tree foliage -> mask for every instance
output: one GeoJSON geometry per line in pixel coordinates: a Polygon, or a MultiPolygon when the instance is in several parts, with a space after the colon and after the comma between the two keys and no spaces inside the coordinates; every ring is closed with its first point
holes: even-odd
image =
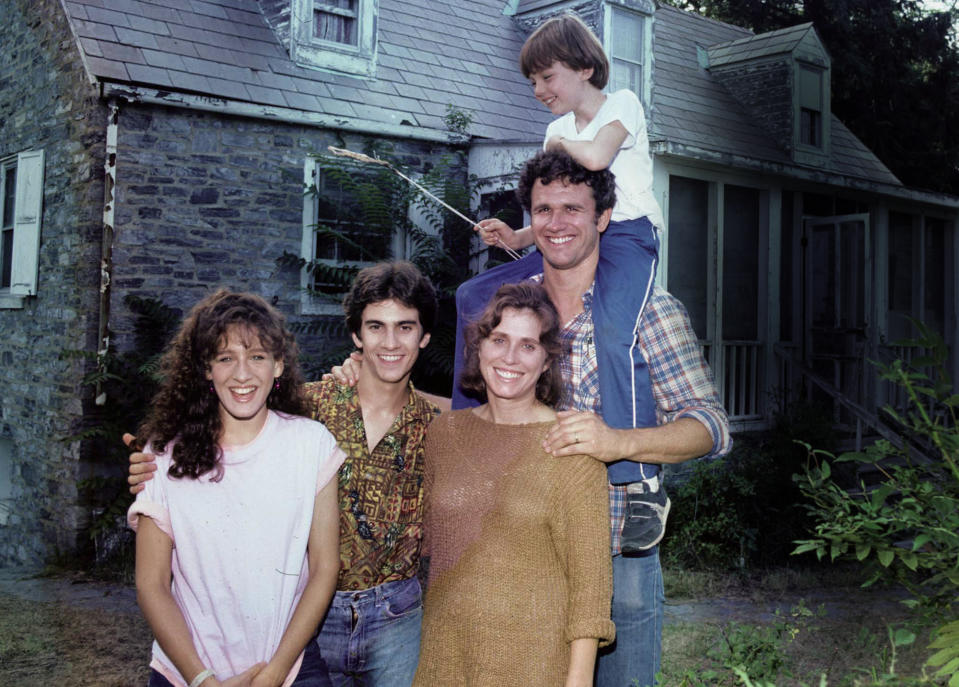
{"type": "Polygon", "coordinates": [[[959,43],[956,30],[959,14],[955,0],[934,11],[918,0],[671,0],[670,4],[761,33],[812,21],[832,58],[832,109],[835,115],[907,185],[959,195],[959,43]]]}

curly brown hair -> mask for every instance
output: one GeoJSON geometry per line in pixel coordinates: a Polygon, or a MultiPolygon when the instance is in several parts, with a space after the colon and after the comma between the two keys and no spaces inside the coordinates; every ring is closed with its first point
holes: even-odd
{"type": "Polygon", "coordinates": [[[597,218],[606,210],[614,207],[616,201],[615,192],[615,175],[607,168],[600,170],[590,170],[581,165],[566,152],[558,151],[541,151],[525,163],[522,168],[516,193],[519,200],[526,211],[530,212],[532,208],[532,191],[537,181],[546,186],[559,179],[565,184],[575,185],[586,184],[591,190],[596,207],[595,210],[597,218]]]}
{"type": "Polygon", "coordinates": [[[298,349],[294,336],[285,326],[285,317],[258,295],[220,289],[195,305],[162,356],[161,363],[162,382],[145,420],[137,431],[137,444],[142,447],[149,441],[155,451],[164,452],[171,441],[175,440],[169,474],[173,477],[197,478],[213,470],[212,482],[222,478],[222,450],[218,444],[222,429],[218,396],[211,391],[206,375],[230,328],[236,326],[243,329],[246,337],[256,336],[263,347],[284,364],[283,371],[267,400],[267,408],[293,415],[306,415],[308,407],[303,390],[303,378],[297,361],[298,349]]]}
{"type": "Polygon", "coordinates": [[[515,284],[506,284],[500,287],[477,320],[468,324],[465,333],[465,362],[460,377],[460,386],[468,394],[485,401],[487,397],[486,384],[479,367],[479,346],[501,322],[503,313],[505,309],[529,310],[537,317],[541,325],[540,342],[546,353],[547,369],[540,375],[536,385],[536,399],[552,407],[559,399],[563,384],[560,366],[560,358],[563,352],[560,334],[559,316],[544,287],[534,282],[526,281],[515,284]]]}

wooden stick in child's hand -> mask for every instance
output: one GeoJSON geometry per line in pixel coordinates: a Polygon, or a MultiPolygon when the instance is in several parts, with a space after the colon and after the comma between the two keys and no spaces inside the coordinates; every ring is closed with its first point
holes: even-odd
{"type": "MultiPolygon", "coordinates": [[[[360,153],[328,145],[328,151],[336,156],[347,157],[362,162],[380,165],[386,167],[436,202],[440,204],[460,218],[475,227],[476,223],[436,196],[427,189],[401,172],[389,162],[360,153]]],[[[498,242],[513,259],[518,259],[522,257],[498,238],[498,242]]]]}

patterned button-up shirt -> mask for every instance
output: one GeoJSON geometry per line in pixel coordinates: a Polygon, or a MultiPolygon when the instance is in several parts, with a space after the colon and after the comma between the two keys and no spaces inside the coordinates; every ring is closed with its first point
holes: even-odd
{"type": "Polygon", "coordinates": [[[411,384],[409,400],[385,435],[371,452],[368,446],[359,398],[354,388],[336,384],[333,379],[305,384],[311,407],[311,416],[325,425],[334,436],[347,457],[338,474],[338,493],[340,512],[340,570],[336,590],[349,591],[366,589],[388,582],[403,580],[416,575],[422,534],[423,496],[423,440],[426,428],[439,411],[434,405],[417,394],[411,384]]]}
{"type": "MultiPolygon", "coordinates": [[[[661,425],[683,417],[694,417],[706,427],[713,439],[713,447],[708,456],[719,456],[729,451],[731,444],[727,415],[718,396],[711,371],[705,361],[685,308],[680,301],[664,290],[655,287],[639,321],[639,341],[641,353],[648,366],[656,408],[657,424],[661,425]]],[[[593,286],[583,296],[584,310],[566,325],[561,333],[569,354],[560,361],[565,383],[563,394],[556,408],[562,410],[570,409],[601,414],[601,405],[592,313],[593,286]]],[[[626,485],[609,485],[612,553],[621,553],[621,534],[625,513],[626,485]]]]}

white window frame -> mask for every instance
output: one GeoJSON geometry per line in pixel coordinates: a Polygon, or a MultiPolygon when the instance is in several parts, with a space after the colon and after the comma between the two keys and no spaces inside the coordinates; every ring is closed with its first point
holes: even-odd
{"type": "Polygon", "coordinates": [[[313,36],[314,6],[326,4],[321,0],[291,0],[291,56],[297,65],[365,78],[374,78],[376,70],[378,0],[356,0],[357,44],[353,45],[319,39],[313,36]]]}
{"type": "MultiPolygon", "coordinates": [[[[318,221],[318,201],[313,193],[303,193],[303,224],[301,246],[301,257],[308,263],[315,259],[316,251],[316,234],[315,227],[318,221]]],[[[301,314],[343,316],[342,303],[315,296],[310,292],[311,276],[305,268],[301,269],[301,314]]],[[[304,188],[319,187],[319,176],[322,172],[322,164],[327,160],[333,163],[333,158],[307,157],[304,166],[304,188]]],[[[407,238],[404,232],[396,231],[393,235],[390,244],[391,256],[382,256],[382,259],[405,259],[408,254],[407,238]]],[[[361,268],[375,264],[377,261],[359,261],[339,262],[331,261],[321,261],[336,266],[353,266],[361,268]]],[[[410,214],[411,218],[416,219],[415,210],[411,203],[410,214]]]]}
{"type": "MultiPolygon", "coordinates": [[[[0,160],[0,180],[5,180],[7,170],[16,167],[16,178],[15,182],[10,287],[0,288],[0,309],[22,309],[26,297],[37,295],[41,220],[42,214],[44,168],[44,150],[22,152],[0,160]]],[[[0,193],[0,219],[4,213],[4,196],[0,193]]]]}
{"type": "MultiPolygon", "coordinates": [[[[643,42],[642,61],[640,65],[642,83],[637,87],[636,83],[630,84],[629,90],[633,91],[645,106],[649,104],[651,91],[651,75],[652,57],[651,52],[653,9],[650,3],[639,0],[607,0],[605,4],[605,10],[603,14],[603,37],[604,47],[610,60],[610,85],[612,81],[612,73],[615,68],[614,64],[616,60],[627,60],[621,56],[614,54],[612,37],[614,29],[614,18],[617,13],[631,14],[640,18],[643,22],[642,37],[643,42]]],[[[632,59],[627,61],[636,64],[632,59]]]]}

